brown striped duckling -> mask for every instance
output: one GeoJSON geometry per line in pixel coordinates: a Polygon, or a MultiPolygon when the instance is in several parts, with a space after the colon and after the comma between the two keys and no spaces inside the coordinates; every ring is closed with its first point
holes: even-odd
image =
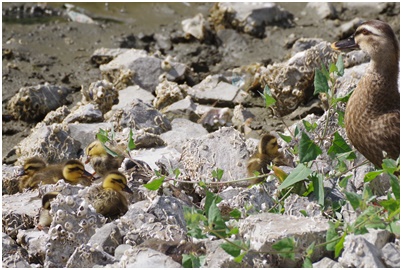
{"type": "Polygon", "coordinates": [[[20,176],[19,185],[19,192],[23,192],[24,188],[26,188],[34,175],[46,167],[46,164],[44,160],[38,157],[33,157],[26,160],[25,161],[23,167],[23,172],[20,176]]]}
{"type": "MultiPolygon", "coordinates": [[[[273,164],[279,166],[288,166],[288,162],[282,152],[279,151],[280,146],[278,145],[276,137],[268,133],[268,134],[263,135],[259,143],[257,151],[249,160],[247,166],[248,176],[250,177],[256,175],[253,173],[258,172],[264,174],[269,173],[268,165],[273,164]]],[[[255,184],[263,181],[266,177],[260,177],[249,181],[250,183],[255,184]]]]}
{"type": "Polygon", "coordinates": [[[97,212],[108,218],[113,219],[125,214],[128,209],[128,202],[126,197],[121,193],[124,191],[132,194],[133,193],[127,185],[127,180],[125,176],[121,173],[117,171],[110,171],[104,178],[101,185],[89,195],[89,200],[97,212]]]}
{"type": "Polygon", "coordinates": [[[48,227],[50,226],[52,221],[52,217],[49,213],[51,206],[51,202],[56,198],[59,193],[60,192],[47,192],[42,198],[42,207],[40,211],[39,220],[37,227],[40,231],[44,228],[42,227],[48,227]]]}
{"type": "Polygon", "coordinates": [[[37,188],[41,184],[55,184],[58,180],[63,179],[68,183],[75,185],[80,184],[86,186],[91,186],[91,181],[92,175],[86,171],[84,165],[78,160],[70,160],[62,164],[49,165],[45,168],[34,174],[30,181],[23,188],[29,188],[33,189],[37,188]]]}
{"type": "Polygon", "coordinates": [[[123,158],[121,157],[114,157],[108,153],[107,153],[106,149],[98,139],[89,145],[85,150],[86,158],[87,156],[85,163],[91,162],[90,163],[95,172],[101,176],[105,176],[108,171],[117,170],[121,165],[123,158]]]}

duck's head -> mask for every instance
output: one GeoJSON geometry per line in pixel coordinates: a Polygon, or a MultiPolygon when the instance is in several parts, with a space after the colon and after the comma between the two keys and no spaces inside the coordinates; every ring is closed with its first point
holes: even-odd
{"type": "Polygon", "coordinates": [[[105,189],[112,189],[118,191],[125,191],[129,193],[133,193],[129,187],[127,185],[127,180],[125,176],[121,173],[117,171],[110,171],[105,177],[103,181],[102,187],[105,189]]]}
{"type": "Polygon", "coordinates": [[[93,142],[85,149],[85,153],[87,157],[85,163],[88,163],[89,162],[91,157],[93,156],[97,156],[104,157],[108,155],[106,150],[105,148],[99,140],[97,140],[93,142]]]}
{"type": "Polygon", "coordinates": [[[86,171],[84,165],[78,160],[69,160],[64,164],[63,169],[63,177],[67,180],[73,183],[77,183],[78,181],[84,177],[91,178],[92,178],[92,174],[86,171]]]}
{"type": "Polygon", "coordinates": [[[33,157],[28,159],[24,162],[23,169],[23,171],[20,176],[25,175],[31,176],[35,174],[37,172],[45,168],[46,166],[46,164],[41,158],[37,157],[33,157]]]}
{"type": "Polygon", "coordinates": [[[369,54],[370,58],[376,61],[380,61],[386,59],[399,59],[399,43],[391,27],[387,23],[377,20],[371,20],[366,22],[365,22],[358,26],[355,32],[350,38],[333,43],[331,46],[334,50],[348,51],[349,50],[360,49],[369,54]]]}
{"type": "Polygon", "coordinates": [[[50,203],[56,198],[59,193],[60,192],[47,192],[42,198],[42,208],[49,210],[50,210],[50,203]]]}
{"type": "Polygon", "coordinates": [[[277,142],[277,138],[274,136],[268,133],[268,134],[263,135],[261,139],[259,144],[258,151],[261,154],[265,154],[273,157],[277,156],[279,148],[279,146],[277,142]]]}

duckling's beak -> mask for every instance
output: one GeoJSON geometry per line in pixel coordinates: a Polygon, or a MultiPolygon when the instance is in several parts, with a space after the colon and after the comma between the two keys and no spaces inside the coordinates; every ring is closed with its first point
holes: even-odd
{"type": "Polygon", "coordinates": [[[358,44],[355,43],[354,36],[352,36],[347,39],[332,43],[331,46],[332,49],[336,50],[345,51],[349,51],[357,49],[359,49],[359,48],[358,44]]]}
{"type": "Polygon", "coordinates": [[[86,156],[85,164],[89,163],[90,161],[90,156],[86,156]]]}
{"type": "Polygon", "coordinates": [[[17,175],[17,177],[20,177],[25,175],[26,174],[24,169],[22,169],[17,175]]]}
{"type": "Polygon", "coordinates": [[[133,194],[133,192],[126,184],[123,189],[123,191],[125,191],[131,194],[133,194]]]}
{"type": "Polygon", "coordinates": [[[83,176],[91,179],[93,178],[93,174],[89,173],[88,171],[84,170],[83,172],[83,176]]]}

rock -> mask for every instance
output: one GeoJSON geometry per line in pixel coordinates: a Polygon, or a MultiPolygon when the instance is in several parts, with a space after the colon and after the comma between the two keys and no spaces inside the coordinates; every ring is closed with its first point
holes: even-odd
{"type": "Polygon", "coordinates": [[[112,128],[112,123],[105,123],[101,122],[103,123],[84,123],[68,124],[69,135],[73,138],[81,143],[81,148],[84,149],[91,143],[95,140],[96,136],[96,133],[98,133],[100,129],[107,130],[111,130],[112,128]]]}
{"type": "Polygon", "coordinates": [[[392,239],[393,235],[390,231],[377,229],[368,228],[369,233],[361,235],[365,238],[365,239],[375,246],[377,249],[381,249],[392,239]]]}
{"type": "Polygon", "coordinates": [[[133,137],[136,148],[147,148],[164,146],[166,144],[165,143],[162,138],[158,135],[140,130],[139,131],[135,133],[133,137]]]}
{"type": "Polygon", "coordinates": [[[154,107],[157,109],[161,109],[166,107],[176,102],[182,100],[187,94],[188,85],[178,85],[178,84],[174,82],[170,82],[165,79],[163,81],[158,84],[155,90],[156,97],[153,102],[154,107]]]}
{"type": "Polygon", "coordinates": [[[60,191],[60,194],[51,202],[51,209],[49,213],[53,218],[50,228],[48,233],[50,237],[46,245],[46,255],[44,265],[46,267],[65,267],[69,263],[73,263],[69,259],[78,247],[87,242],[95,232],[95,229],[100,227],[105,223],[106,219],[101,215],[96,213],[95,209],[84,199],[80,196],[85,196],[86,191],[88,193],[90,186],[76,193],[76,187],[69,184],[65,184],[60,191]]]}
{"type": "Polygon", "coordinates": [[[160,134],[171,129],[171,126],[169,120],[157,110],[150,105],[146,103],[139,99],[135,99],[131,104],[127,105],[121,109],[118,110],[106,121],[114,124],[115,131],[120,131],[125,128],[130,128],[138,130],[143,129],[144,131],[156,134],[160,134]]]}
{"type": "Polygon", "coordinates": [[[162,50],[170,50],[172,47],[172,43],[170,39],[170,37],[164,35],[159,33],[155,33],[154,36],[154,38],[156,42],[156,48],[158,48],[162,50]]]}
{"type": "Polygon", "coordinates": [[[318,217],[322,216],[320,205],[315,201],[310,201],[309,198],[305,197],[300,197],[299,195],[295,194],[290,194],[285,200],[284,205],[285,211],[284,213],[290,216],[300,216],[298,217],[305,216],[300,212],[301,210],[305,211],[308,217],[318,217]]]}
{"type": "Polygon", "coordinates": [[[98,245],[97,249],[99,249],[108,253],[113,256],[114,252],[115,254],[115,250],[122,242],[123,238],[121,234],[119,229],[115,223],[108,223],[96,230],[95,234],[89,239],[88,244],[93,246],[94,244],[98,245]]]}
{"type": "Polygon", "coordinates": [[[116,260],[120,260],[124,254],[126,250],[130,249],[133,246],[126,244],[122,244],[118,246],[117,247],[115,250],[115,256],[116,260]]]}
{"type": "Polygon", "coordinates": [[[158,221],[164,222],[170,224],[176,224],[180,226],[184,230],[186,230],[186,222],[184,218],[183,205],[185,205],[183,202],[173,197],[163,196],[158,197],[153,200],[147,212],[154,215],[158,221]]]}
{"type": "Polygon", "coordinates": [[[23,171],[22,167],[18,166],[10,166],[3,164],[2,167],[2,195],[7,194],[11,195],[17,193],[19,190],[19,176],[23,171]]]}
{"type": "Polygon", "coordinates": [[[42,121],[45,125],[50,125],[56,123],[62,123],[63,121],[71,112],[66,105],[63,105],[55,110],[48,113],[42,121]]]}
{"type": "Polygon", "coordinates": [[[242,103],[248,95],[246,92],[233,85],[223,81],[217,76],[208,77],[198,84],[188,89],[188,94],[197,102],[210,104],[216,102],[220,106],[228,106],[236,104],[242,103]]]}
{"type": "Polygon", "coordinates": [[[115,258],[104,251],[95,248],[89,245],[83,244],[76,248],[74,252],[69,259],[66,265],[67,268],[90,268],[102,266],[116,262],[115,258]]]}
{"type": "Polygon", "coordinates": [[[27,250],[28,252],[30,262],[37,263],[42,263],[45,258],[45,247],[49,237],[47,233],[43,231],[40,231],[36,229],[31,229],[27,230],[20,230],[17,236],[17,243],[27,250]]]}
{"type": "Polygon", "coordinates": [[[130,249],[126,250],[119,263],[118,262],[118,267],[131,268],[180,268],[181,264],[177,263],[170,257],[162,253],[149,248],[141,248],[133,247],[130,249]]]}
{"type": "Polygon", "coordinates": [[[92,63],[98,66],[104,64],[106,64],[115,58],[119,55],[128,51],[130,49],[120,48],[100,48],[95,50],[90,59],[92,63]]]}
{"type": "Polygon", "coordinates": [[[253,267],[253,265],[250,265],[243,261],[240,264],[233,261],[233,257],[230,255],[219,246],[226,242],[223,240],[216,240],[214,241],[205,241],[206,255],[204,265],[203,267],[208,268],[249,268],[253,267]]]}
{"type": "Polygon", "coordinates": [[[3,233],[2,234],[2,267],[7,268],[29,268],[31,267],[28,262],[28,254],[26,250],[18,246],[13,239],[8,236],[7,234],[3,233]]]}
{"type": "Polygon", "coordinates": [[[41,121],[46,115],[49,112],[56,109],[61,106],[72,102],[66,97],[73,91],[68,88],[47,84],[28,87],[22,87],[17,94],[12,97],[7,104],[7,110],[16,118],[25,121],[41,121]]]}
{"type": "MultiPolygon", "coordinates": [[[[250,248],[258,252],[266,252],[275,256],[276,252],[272,247],[273,244],[286,237],[294,237],[297,243],[297,247],[295,249],[295,260],[293,261],[289,259],[281,259],[280,267],[294,267],[301,264],[305,248],[310,245],[314,240],[316,244],[325,243],[326,232],[328,229],[328,222],[324,219],[311,218],[288,216],[269,213],[262,213],[247,217],[240,223],[239,232],[245,241],[250,241],[250,248]]],[[[311,258],[314,261],[326,254],[325,247],[317,247],[317,245],[311,258]]]]}
{"type": "Polygon", "coordinates": [[[200,117],[196,112],[197,106],[192,100],[190,96],[186,96],[185,98],[174,103],[162,109],[161,112],[167,117],[169,121],[172,121],[177,118],[186,119],[187,119],[193,122],[197,122],[198,121],[200,117]]]}
{"type": "Polygon", "coordinates": [[[186,35],[189,35],[194,37],[197,39],[202,41],[204,38],[205,33],[207,24],[202,14],[203,13],[199,13],[192,18],[186,19],[181,22],[182,28],[186,35]]]}
{"type": "Polygon", "coordinates": [[[231,110],[228,108],[211,108],[211,109],[204,113],[201,117],[201,118],[196,122],[201,124],[206,128],[208,132],[212,132],[217,130],[222,127],[227,127],[232,126],[231,119],[233,118],[231,110]]]}
{"type": "Polygon", "coordinates": [[[76,122],[83,123],[87,123],[102,122],[103,120],[103,116],[102,112],[98,109],[97,110],[93,104],[87,104],[82,106],[70,113],[63,121],[63,123],[72,123],[76,122]]]}
{"type": "Polygon", "coordinates": [[[240,133],[231,127],[229,128],[222,128],[215,132],[202,137],[189,140],[184,146],[182,153],[181,161],[184,165],[185,171],[183,172],[185,179],[190,179],[193,181],[200,181],[213,182],[218,180],[212,178],[212,171],[218,168],[224,171],[223,175],[220,181],[227,181],[244,178],[246,175],[246,160],[248,157],[248,153],[244,139],[240,133]]]}
{"type": "Polygon", "coordinates": [[[239,104],[240,105],[236,105],[233,111],[233,116],[231,120],[231,121],[238,131],[245,133],[245,135],[249,134],[251,131],[249,124],[255,117],[255,115],[248,109],[243,107],[243,105],[239,104]]]}
{"type": "Polygon", "coordinates": [[[329,258],[325,257],[324,258],[317,262],[313,263],[313,268],[321,268],[319,269],[326,268],[341,268],[341,264],[329,258]]]}
{"type": "Polygon", "coordinates": [[[119,91],[119,103],[114,105],[113,104],[112,110],[122,109],[136,99],[140,99],[146,103],[147,103],[151,104],[155,98],[153,94],[148,91],[143,89],[137,85],[133,86],[129,86],[119,91]]]}
{"type": "Polygon", "coordinates": [[[55,163],[70,159],[78,158],[78,154],[80,150],[81,146],[80,142],[71,137],[62,125],[58,124],[55,124],[48,126],[42,124],[38,124],[31,134],[20,142],[16,147],[17,154],[19,157],[19,163],[23,164],[21,159],[23,159],[37,155],[45,159],[49,163],[55,163]]]}
{"type": "Polygon", "coordinates": [[[172,128],[171,130],[161,134],[161,138],[166,142],[167,146],[174,148],[181,153],[182,148],[186,141],[190,139],[197,138],[208,134],[207,130],[199,124],[194,123],[186,119],[182,118],[176,118],[171,122],[172,128]]]}
{"type": "Polygon", "coordinates": [[[131,84],[135,84],[148,91],[153,92],[158,84],[159,78],[164,73],[169,81],[174,81],[183,80],[187,72],[187,68],[186,65],[168,60],[163,60],[153,56],[148,56],[146,51],[132,49],[120,55],[107,64],[100,66],[101,73],[104,78],[107,78],[115,84],[119,81],[124,80],[128,82],[124,84],[126,86],[131,84]]]}
{"type": "Polygon", "coordinates": [[[214,26],[215,30],[230,27],[244,32],[254,36],[261,37],[264,35],[266,26],[280,23],[280,25],[288,25],[293,18],[292,14],[286,11],[274,3],[236,3],[222,2],[214,5],[211,10],[209,20],[214,26]]]}
{"type": "Polygon", "coordinates": [[[168,159],[169,160],[179,160],[180,158],[181,153],[177,150],[173,148],[169,147],[158,147],[160,148],[150,149],[142,149],[134,150],[130,152],[131,156],[135,157],[135,159],[141,160],[145,162],[150,166],[152,170],[158,170],[162,169],[157,166],[157,162],[164,157],[168,159]]]}
{"type": "MultiPolygon", "coordinates": [[[[118,100],[119,95],[117,90],[114,85],[106,80],[102,80],[95,82],[91,83],[88,89],[86,89],[83,86],[81,90],[82,98],[81,103],[86,104],[90,103],[96,106],[94,108],[99,110],[104,114],[111,110],[112,106],[118,103],[119,99],[118,100]]],[[[78,107],[82,104],[79,104],[75,107],[78,107]]]]}
{"type": "Polygon", "coordinates": [[[344,267],[371,268],[385,268],[385,266],[381,259],[381,251],[368,241],[364,237],[360,235],[347,235],[344,242],[344,249],[342,255],[339,259],[339,263],[344,267]]]}
{"type": "Polygon", "coordinates": [[[263,70],[260,81],[263,89],[266,85],[270,88],[273,96],[277,101],[275,106],[279,114],[283,116],[292,112],[303,102],[309,98],[312,94],[312,89],[314,78],[314,73],[316,68],[321,68],[322,64],[327,65],[332,62],[335,63],[338,55],[331,48],[329,42],[322,42],[307,50],[296,54],[285,63],[281,63],[269,65],[263,70]]]}
{"type": "Polygon", "coordinates": [[[34,227],[35,221],[35,217],[39,212],[41,205],[41,200],[37,196],[36,190],[31,192],[26,192],[22,193],[17,196],[13,195],[2,195],[2,205],[3,227],[3,232],[5,232],[13,238],[17,237],[18,229],[25,230],[34,227]]]}
{"type": "Polygon", "coordinates": [[[398,247],[393,243],[387,243],[382,249],[382,259],[387,267],[396,268],[400,268],[400,248],[398,247]]]}
{"type": "Polygon", "coordinates": [[[330,3],[326,3],[310,2],[306,5],[305,10],[309,16],[317,18],[317,17],[322,20],[325,19],[333,19],[337,18],[337,13],[335,7],[330,3]]]}
{"type": "Polygon", "coordinates": [[[384,12],[389,7],[394,5],[394,3],[388,3],[382,2],[384,3],[364,2],[346,2],[342,3],[343,7],[350,10],[357,10],[359,11],[359,15],[363,17],[371,17],[376,16],[373,14],[380,14],[384,12]]]}
{"type": "Polygon", "coordinates": [[[300,38],[296,40],[292,47],[292,50],[291,55],[293,56],[300,52],[307,50],[313,47],[322,42],[324,42],[324,40],[320,38],[300,38]]]}
{"type": "Polygon", "coordinates": [[[344,23],[339,26],[339,33],[338,35],[339,39],[344,39],[349,37],[354,34],[354,33],[356,29],[360,24],[364,22],[364,20],[360,18],[355,18],[350,21],[344,23]]]}

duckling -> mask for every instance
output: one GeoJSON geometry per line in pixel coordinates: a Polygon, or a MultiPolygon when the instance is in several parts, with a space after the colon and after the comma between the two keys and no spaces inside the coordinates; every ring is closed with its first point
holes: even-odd
{"type": "Polygon", "coordinates": [[[40,211],[39,220],[37,227],[40,230],[42,230],[44,226],[49,227],[52,221],[53,220],[51,215],[49,213],[51,205],[50,205],[52,201],[56,198],[59,193],[60,192],[47,192],[42,198],[42,207],[40,211]]]}
{"type": "Polygon", "coordinates": [[[70,160],[63,164],[50,165],[35,174],[26,185],[24,186],[33,189],[37,188],[40,183],[45,184],[55,184],[58,180],[63,179],[67,182],[74,185],[81,184],[87,186],[91,185],[90,177],[92,177],[92,175],[84,169],[84,165],[80,161],[76,160],[70,160]]]}
{"type": "Polygon", "coordinates": [[[120,191],[124,191],[132,194],[133,193],[127,185],[127,180],[125,176],[121,173],[117,171],[110,171],[104,178],[101,186],[96,189],[92,194],[90,194],[88,199],[95,209],[97,213],[99,213],[108,218],[114,219],[126,213],[128,209],[128,205],[127,198],[120,191]]]}
{"type": "Polygon", "coordinates": [[[32,177],[39,171],[45,168],[46,167],[46,163],[41,158],[37,157],[33,157],[26,160],[25,161],[23,167],[23,173],[18,176],[20,176],[19,187],[19,192],[23,192],[24,188],[27,187],[28,182],[30,182],[32,177]]]}
{"type": "MultiPolygon", "coordinates": [[[[265,174],[270,171],[267,166],[271,164],[271,163],[278,166],[288,166],[288,163],[283,153],[279,152],[279,146],[277,142],[277,138],[269,133],[264,135],[263,135],[258,146],[257,152],[249,159],[247,167],[248,176],[254,176],[255,171],[265,174]]],[[[249,181],[252,185],[260,182],[264,180],[264,177],[260,177],[249,181]]]]}
{"type": "Polygon", "coordinates": [[[397,159],[400,154],[400,95],[398,90],[399,56],[399,43],[392,29],[387,23],[377,20],[370,20],[358,26],[354,34],[351,38],[333,43],[332,48],[336,50],[343,50],[360,49],[367,53],[371,59],[369,66],[348,101],[345,113],[345,125],[347,136],[354,147],[364,156],[377,167],[381,168],[382,161],[385,157],[397,159]]]}
{"type": "Polygon", "coordinates": [[[108,172],[113,170],[117,170],[120,166],[122,162],[123,158],[121,157],[114,157],[108,153],[105,148],[99,140],[96,140],[89,145],[85,150],[87,158],[85,163],[91,162],[90,163],[95,172],[101,176],[104,176],[108,172]]]}

